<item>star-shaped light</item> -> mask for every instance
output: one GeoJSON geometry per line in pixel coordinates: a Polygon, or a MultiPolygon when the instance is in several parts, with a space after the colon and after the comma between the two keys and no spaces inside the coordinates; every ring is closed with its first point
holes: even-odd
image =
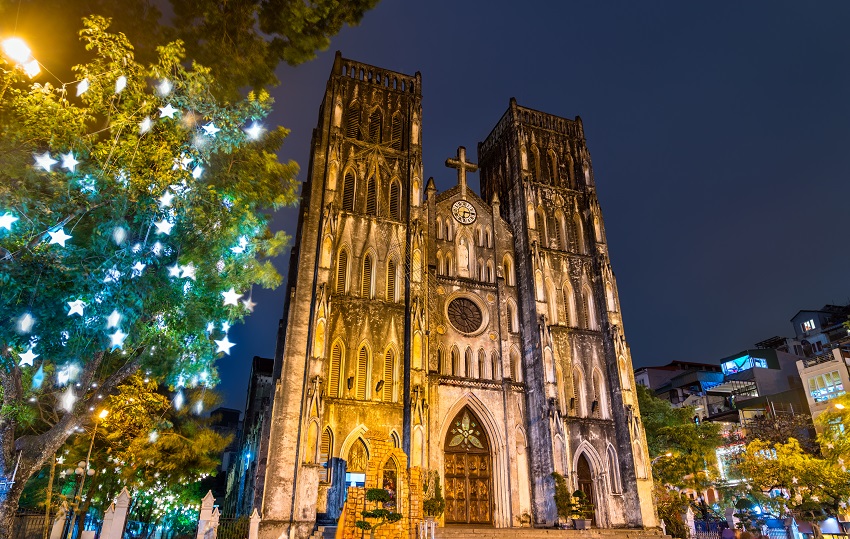
{"type": "Polygon", "coordinates": [[[211,334],[214,329],[214,324],[213,322],[209,322],[206,327],[206,331],[209,335],[210,332],[211,334]]]}
{"type": "Polygon", "coordinates": [[[149,434],[148,438],[149,442],[150,443],[154,443],[158,440],[159,436],[159,434],[156,430],[152,430],[149,434]]]}
{"type": "Polygon", "coordinates": [[[115,265],[111,269],[107,270],[104,279],[103,283],[117,283],[122,275],[115,265]]]}
{"type": "Polygon", "coordinates": [[[181,268],[179,264],[177,263],[176,262],[174,266],[170,266],[168,267],[168,271],[169,277],[175,277],[179,278],[181,273],[181,268]]]}
{"type": "Polygon", "coordinates": [[[126,76],[122,75],[120,75],[116,81],[115,86],[115,93],[117,94],[124,90],[127,84],[127,80],[126,76]]]}
{"type": "Polygon", "coordinates": [[[51,167],[58,162],[50,156],[49,152],[45,152],[44,154],[38,155],[34,155],[36,163],[36,165],[40,167],[47,172],[50,172],[51,167]]]}
{"type": "Polygon", "coordinates": [[[74,300],[76,301],[67,302],[70,308],[68,315],[69,316],[76,314],[82,316],[84,315],[83,310],[86,304],[81,300],[74,300]]]}
{"type": "Polygon", "coordinates": [[[143,119],[139,124],[139,133],[144,134],[151,130],[152,126],[152,119],[148,116],[143,119]]]}
{"type": "Polygon", "coordinates": [[[173,119],[174,114],[179,111],[176,109],[169,103],[164,107],[159,107],[161,114],[160,118],[169,118],[173,119]]]}
{"type": "Polygon", "coordinates": [[[189,278],[196,281],[196,272],[197,268],[191,263],[181,267],[181,273],[180,277],[185,278],[189,278]]]}
{"type": "Polygon", "coordinates": [[[120,313],[116,310],[112,310],[114,311],[107,317],[107,329],[112,328],[116,328],[118,327],[122,317],[120,313]]]}
{"type": "Polygon", "coordinates": [[[241,301],[243,305],[249,312],[253,312],[254,308],[257,304],[253,302],[251,297],[241,301]]]}
{"type": "Polygon", "coordinates": [[[249,139],[254,140],[258,140],[262,134],[265,130],[259,122],[254,122],[251,126],[245,129],[244,130],[249,139]]]}
{"type": "Polygon", "coordinates": [[[110,337],[112,350],[123,348],[124,341],[128,335],[119,328],[116,332],[108,336],[110,337]]]}
{"type": "Polygon", "coordinates": [[[33,366],[33,360],[39,356],[39,354],[34,354],[31,347],[25,352],[18,355],[21,359],[19,365],[21,366],[26,365],[33,366]]]}
{"type": "Polygon", "coordinates": [[[88,79],[86,78],[79,82],[77,86],[76,93],[78,97],[84,93],[89,89],[90,85],[88,79]]]}
{"type": "Polygon", "coordinates": [[[57,464],[62,465],[63,465],[65,461],[65,457],[63,456],[59,456],[61,457],[57,457],[56,460],[57,464]]]}
{"type": "Polygon", "coordinates": [[[203,167],[199,165],[198,165],[194,167],[192,171],[192,175],[194,179],[199,179],[201,176],[203,172],[203,167]]]}
{"type": "Polygon", "coordinates": [[[216,353],[223,352],[228,355],[230,355],[230,349],[236,344],[231,342],[230,343],[228,336],[225,335],[224,339],[220,340],[214,340],[217,346],[216,353]]]}
{"type": "Polygon", "coordinates": [[[166,190],[164,194],[159,198],[159,204],[161,208],[163,208],[171,206],[174,196],[170,191],[166,190]]]}
{"type": "Polygon", "coordinates": [[[61,470],[59,473],[60,478],[65,479],[67,475],[67,471],[65,470],[61,470]]]}
{"type": "Polygon", "coordinates": [[[73,173],[77,164],[80,162],[75,158],[74,153],[69,151],[67,154],[60,154],[62,161],[61,167],[66,169],[73,173]]]}
{"type": "Polygon", "coordinates": [[[242,295],[235,292],[234,288],[233,287],[228,291],[221,293],[224,299],[224,305],[229,305],[238,306],[238,302],[242,295]]]}
{"type": "Polygon", "coordinates": [[[11,227],[13,223],[20,219],[7,212],[3,214],[5,215],[0,216],[0,228],[5,228],[11,232],[11,227]]]}
{"type": "Polygon", "coordinates": [[[54,232],[49,230],[50,239],[51,237],[49,244],[58,244],[62,247],[66,247],[65,243],[67,240],[72,238],[72,236],[68,235],[64,232],[64,228],[60,228],[59,230],[54,232]]]}
{"type": "Polygon", "coordinates": [[[72,412],[75,403],[77,398],[73,391],[73,386],[69,385],[67,389],[63,394],[60,399],[60,407],[67,412],[72,412]]]}
{"type": "Polygon", "coordinates": [[[159,85],[158,85],[157,89],[162,96],[168,95],[172,91],[172,86],[171,82],[167,79],[163,79],[159,85]]]}
{"type": "Polygon", "coordinates": [[[18,319],[17,326],[19,331],[23,333],[28,333],[32,330],[35,320],[30,313],[26,313],[18,319]]]}
{"type": "Polygon", "coordinates": [[[220,131],[220,129],[216,127],[214,123],[210,122],[202,127],[206,134],[210,136],[215,136],[216,133],[220,131]]]}
{"type": "Polygon", "coordinates": [[[226,321],[222,323],[222,330],[226,333],[228,332],[231,326],[229,322],[226,321]]]}
{"type": "Polygon", "coordinates": [[[153,222],[156,228],[156,234],[164,234],[169,235],[174,225],[174,224],[164,219],[157,222],[153,222]]]}
{"type": "Polygon", "coordinates": [[[142,272],[146,266],[146,264],[143,264],[139,261],[137,261],[132,267],[134,277],[139,276],[141,276],[142,272]]]}

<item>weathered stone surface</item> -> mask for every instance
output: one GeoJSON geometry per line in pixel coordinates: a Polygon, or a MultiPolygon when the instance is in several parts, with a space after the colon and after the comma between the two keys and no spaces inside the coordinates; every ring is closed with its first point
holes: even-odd
{"type": "MultiPolygon", "coordinates": [[[[313,139],[276,358],[277,391],[271,415],[261,538],[307,538],[318,515],[324,523],[339,520],[341,539],[362,509],[363,490],[349,484],[378,484],[388,454],[408,456],[411,486],[419,469],[439,471],[448,505],[442,522],[469,522],[502,528],[551,525],[555,518],[551,472],[565,474],[572,488],[586,489],[596,505],[597,527],[656,527],[645,441],[637,406],[629,352],[623,333],[618,298],[581,119],[568,120],[518,106],[514,100],[478,151],[477,165],[462,149],[446,163],[457,170],[458,185],[438,194],[433,181],[423,182],[421,135],[421,79],[336,57],[313,139]],[[466,185],[466,175],[479,167],[482,197],[466,185]]],[[[412,486],[403,499],[420,508],[422,494],[412,486]]],[[[414,538],[417,514],[411,513],[404,529],[414,538]]],[[[401,537],[382,530],[378,537],[401,537]]]]}

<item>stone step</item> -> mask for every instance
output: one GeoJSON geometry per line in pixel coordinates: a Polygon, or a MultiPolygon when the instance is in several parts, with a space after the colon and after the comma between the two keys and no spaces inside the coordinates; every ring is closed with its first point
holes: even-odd
{"type": "Polygon", "coordinates": [[[436,529],[435,539],[504,539],[508,537],[519,539],[670,539],[670,537],[661,534],[660,530],[597,528],[586,530],[571,530],[532,528],[487,528],[465,527],[444,527],[436,529]]]}

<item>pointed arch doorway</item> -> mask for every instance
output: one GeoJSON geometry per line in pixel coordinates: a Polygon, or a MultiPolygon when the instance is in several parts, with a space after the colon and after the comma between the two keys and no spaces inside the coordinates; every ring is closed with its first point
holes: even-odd
{"type": "Polygon", "coordinates": [[[468,407],[464,407],[453,419],[447,433],[444,445],[445,509],[445,524],[485,524],[492,525],[492,459],[489,441],[477,417],[468,407]]]}
{"type": "Polygon", "coordinates": [[[596,505],[593,481],[593,475],[591,467],[586,455],[583,452],[579,457],[576,466],[576,474],[578,490],[582,491],[590,502],[596,505]]]}

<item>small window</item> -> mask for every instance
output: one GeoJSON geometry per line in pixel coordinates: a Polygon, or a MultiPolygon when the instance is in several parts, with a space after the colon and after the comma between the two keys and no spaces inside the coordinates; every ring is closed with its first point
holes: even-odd
{"type": "Polygon", "coordinates": [[[390,218],[396,221],[400,221],[400,189],[398,181],[393,180],[390,185],[389,198],[389,202],[390,218]]]}
{"type": "Polygon", "coordinates": [[[378,143],[382,142],[382,115],[380,109],[375,109],[371,114],[369,118],[369,135],[370,141],[378,143]]]}
{"type": "Polygon", "coordinates": [[[342,198],[342,210],[350,212],[354,212],[355,188],[355,179],[353,173],[347,172],[345,175],[344,180],[342,198]]]}
{"type": "Polygon", "coordinates": [[[357,105],[352,105],[348,110],[346,118],[346,129],[345,133],[348,138],[358,138],[360,109],[357,105]]]}
{"type": "Polygon", "coordinates": [[[386,293],[387,301],[392,302],[396,302],[397,300],[396,288],[397,268],[396,262],[393,260],[389,260],[387,267],[387,288],[386,293]]]}
{"type": "Polygon", "coordinates": [[[815,329],[815,323],[813,319],[808,320],[802,323],[802,328],[803,332],[806,332],[811,331],[815,329]]]}
{"type": "Polygon", "coordinates": [[[403,148],[403,133],[401,117],[398,113],[392,117],[392,148],[400,152],[403,148]]]}
{"type": "Polygon", "coordinates": [[[337,265],[337,273],[336,292],[343,295],[346,291],[346,281],[348,266],[348,254],[346,250],[341,250],[338,256],[337,265]]]}
{"type": "Polygon", "coordinates": [[[361,296],[365,298],[371,298],[373,265],[372,258],[369,254],[364,259],[363,265],[361,287],[361,296]]]}
{"type": "Polygon", "coordinates": [[[377,216],[377,200],[376,183],[374,178],[370,178],[367,182],[367,188],[366,211],[367,215],[377,216]]]}

